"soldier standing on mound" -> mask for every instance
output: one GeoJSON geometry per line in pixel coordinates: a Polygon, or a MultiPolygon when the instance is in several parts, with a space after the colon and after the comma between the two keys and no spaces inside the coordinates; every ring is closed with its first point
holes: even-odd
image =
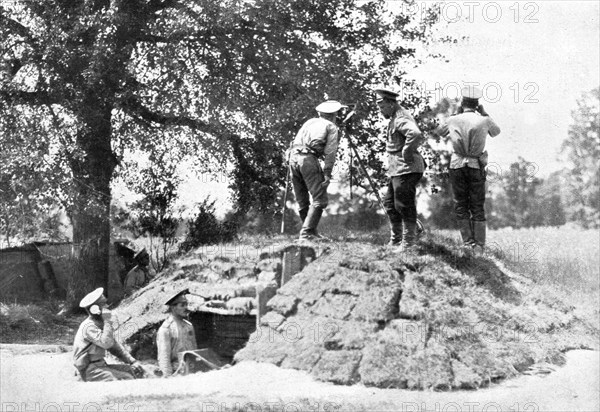
{"type": "Polygon", "coordinates": [[[486,221],[484,208],[486,175],[485,168],[487,164],[488,155],[485,146],[487,136],[495,137],[500,133],[500,129],[494,121],[479,103],[479,99],[482,95],[482,91],[475,87],[466,87],[461,90],[462,98],[458,114],[452,116],[447,120],[446,125],[441,126],[439,134],[444,135],[449,134],[453,149],[450,166],[450,179],[456,216],[458,220],[461,236],[465,246],[473,247],[477,252],[482,252],[486,241],[486,221]]]}
{"type": "Polygon", "coordinates": [[[424,160],[417,150],[423,140],[423,136],[414,119],[407,110],[400,106],[397,101],[398,93],[387,89],[376,89],[377,104],[381,113],[389,122],[386,133],[386,150],[388,154],[388,171],[389,181],[386,195],[383,202],[390,221],[391,233],[390,245],[400,245],[403,250],[414,245],[417,233],[416,187],[423,175],[425,167],[424,160]]]}
{"type": "Polygon", "coordinates": [[[300,240],[311,240],[322,237],[317,233],[317,227],[323,212],[328,204],[327,188],[330,182],[339,143],[338,134],[338,128],[335,123],[337,112],[344,106],[333,100],[329,100],[316,107],[319,117],[308,120],[297,133],[291,148],[290,169],[295,196],[299,206],[299,213],[303,224],[300,234],[300,240]],[[318,159],[324,157],[324,166],[322,170],[318,159]],[[312,199],[312,205],[309,199],[309,192],[312,199]]]}

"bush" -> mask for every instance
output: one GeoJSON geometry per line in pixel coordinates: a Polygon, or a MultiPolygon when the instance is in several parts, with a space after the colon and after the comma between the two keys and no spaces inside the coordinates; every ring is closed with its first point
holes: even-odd
{"type": "Polygon", "coordinates": [[[188,230],[185,239],[180,246],[179,251],[186,252],[199,246],[231,241],[236,237],[237,231],[237,225],[232,221],[220,222],[215,216],[215,201],[211,202],[208,198],[197,205],[198,211],[194,217],[187,222],[187,226],[188,230]]]}

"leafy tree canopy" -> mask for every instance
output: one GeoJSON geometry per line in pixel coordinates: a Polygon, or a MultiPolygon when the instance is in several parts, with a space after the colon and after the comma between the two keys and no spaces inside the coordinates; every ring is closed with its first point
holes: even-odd
{"type": "Polygon", "coordinates": [[[369,88],[405,74],[406,61],[415,57],[418,44],[429,40],[436,17],[434,7],[425,18],[415,22],[406,10],[389,14],[385,1],[320,0],[298,0],[287,2],[272,0],[223,1],[175,0],[57,0],[22,1],[17,0],[0,4],[0,103],[2,135],[34,136],[42,146],[37,158],[51,157],[58,170],[55,185],[48,176],[49,187],[63,194],[74,228],[74,242],[82,246],[83,275],[93,283],[106,285],[109,234],[110,184],[129,148],[152,151],[164,144],[164,133],[170,133],[170,144],[180,145],[197,154],[199,164],[232,161],[235,167],[233,185],[236,205],[241,216],[255,204],[268,209],[283,178],[281,153],[301,123],[313,114],[313,106],[327,95],[342,101],[364,101],[357,137],[363,145],[374,142],[375,111],[369,88]],[[18,122],[25,117],[29,123],[26,127],[18,122]]]}

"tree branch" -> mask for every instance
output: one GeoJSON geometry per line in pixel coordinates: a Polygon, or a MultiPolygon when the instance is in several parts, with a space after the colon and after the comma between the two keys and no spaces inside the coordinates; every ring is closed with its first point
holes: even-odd
{"type": "Polygon", "coordinates": [[[45,92],[40,91],[32,92],[28,92],[20,90],[0,90],[0,100],[10,103],[15,104],[27,104],[31,105],[42,106],[50,103],[51,101],[49,95],[45,92]]]}
{"type": "Polygon", "coordinates": [[[30,31],[27,27],[7,16],[6,9],[0,5],[0,24],[2,24],[9,29],[10,32],[26,39],[29,44],[37,48],[36,42],[30,31]]]}
{"type": "Polygon", "coordinates": [[[121,104],[121,108],[130,115],[146,121],[166,126],[183,126],[206,133],[214,135],[222,135],[227,133],[224,131],[203,121],[184,116],[160,113],[152,111],[142,104],[135,98],[132,98],[125,101],[121,104]]]}
{"type": "Polygon", "coordinates": [[[150,0],[148,4],[148,8],[152,13],[156,13],[165,9],[173,7],[177,5],[177,0],[150,0]]]}

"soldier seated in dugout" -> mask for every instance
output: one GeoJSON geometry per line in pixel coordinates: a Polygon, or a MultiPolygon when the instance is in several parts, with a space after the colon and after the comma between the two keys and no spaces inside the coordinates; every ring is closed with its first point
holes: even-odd
{"type": "Polygon", "coordinates": [[[138,376],[144,376],[144,370],[138,361],[115,339],[111,313],[107,308],[106,304],[107,300],[103,293],[104,288],[98,288],[84,297],[81,301],[79,306],[85,309],[89,316],[80,325],[75,337],[73,345],[73,355],[74,365],[83,381],[109,381],[134,379],[138,376]],[[107,350],[126,364],[106,364],[105,357],[107,350]]]}
{"type": "Polygon", "coordinates": [[[163,377],[178,375],[186,375],[190,373],[201,372],[218,369],[227,365],[213,352],[209,349],[198,349],[194,328],[190,321],[186,319],[189,314],[187,296],[190,290],[186,289],[177,293],[165,302],[168,307],[169,315],[159,328],[157,335],[157,354],[159,367],[163,377]]]}
{"type": "Polygon", "coordinates": [[[124,294],[127,296],[132,294],[136,290],[142,287],[149,282],[152,276],[149,268],[150,260],[150,256],[145,248],[144,248],[135,254],[133,258],[136,266],[127,273],[124,283],[124,294]]]}

